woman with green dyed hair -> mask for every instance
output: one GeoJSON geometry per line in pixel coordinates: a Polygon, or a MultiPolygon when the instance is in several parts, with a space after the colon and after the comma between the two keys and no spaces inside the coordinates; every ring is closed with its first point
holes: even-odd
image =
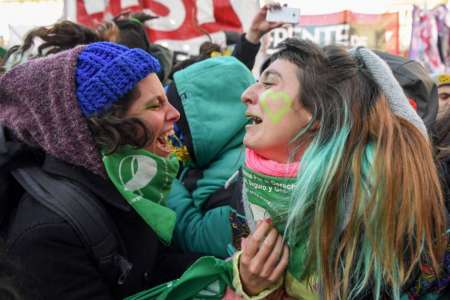
{"type": "Polygon", "coordinates": [[[247,115],[252,122],[246,128],[244,143],[247,147],[245,165],[243,169],[243,199],[241,208],[253,233],[242,242],[242,251],[235,256],[233,283],[235,293],[246,299],[263,299],[272,293],[272,298],[319,299],[418,299],[425,296],[437,298],[448,285],[450,261],[445,255],[447,247],[447,214],[427,132],[421,119],[409,104],[401,88],[388,67],[375,53],[363,47],[348,51],[338,46],[320,47],[309,41],[287,39],[263,66],[260,80],[245,91],[241,98],[247,106],[247,115]],[[289,246],[289,259],[287,252],[284,242],[289,246]]]}

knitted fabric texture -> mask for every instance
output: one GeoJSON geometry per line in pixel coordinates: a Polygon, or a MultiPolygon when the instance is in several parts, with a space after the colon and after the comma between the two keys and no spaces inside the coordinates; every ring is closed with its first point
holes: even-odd
{"type": "Polygon", "coordinates": [[[284,177],[291,178],[296,177],[298,172],[299,166],[299,162],[285,163],[280,163],[272,160],[266,159],[259,155],[253,150],[249,148],[246,148],[245,165],[253,171],[264,175],[278,177],[284,177]]]}
{"type": "Polygon", "coordinates": [[[387,64],[372,51],[363,47],[359,47],[349,51],[355,57],[360,59],[364,64],[376,82],[382,90],[388,101],[391,109],[393,113],[405,119],[411,123],[422,132],[428,138],[427,130],[423,121],[409,103],[407,98],[398,82],[395,78],[387,64]]]}
{"type": "Polygon", "coordinates": [[[100,114],[108,109],[111,105],[133,89],[137,83],[146,77],[149,73],[157,73],[160,69],[160,65],[157,59],[152,56],[142,49],[130,49],[124,46],[107,42],[101,42],[88,45],[79,55],[76,68],[77,97],[81,110],[86,117],[100,114]]]}
{"type": "Polygon", "coordinates": [[[76,100],[75,71],[78,56],[85,46],[81,46],[76,48],[43,58],[34,59],[18,66],[0,77],[0,123],[13,131],[19,140],[29,145],[43,149],[47,153],[64,161],[74,165],[83,167],[96,174],[106,177],[100,155],[76,100]]]}

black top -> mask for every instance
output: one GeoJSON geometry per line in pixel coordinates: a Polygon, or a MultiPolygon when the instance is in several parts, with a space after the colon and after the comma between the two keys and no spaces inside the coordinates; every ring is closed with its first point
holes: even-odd
{"type": "Polygon", "coordinates": [[[236,57],[238,59],[243,63],[251,70],[252,70],[255,62],[255,59],[260,47],[260,43],[256,44],[254,44],[247,40],[245,34],[242,34],[239,41],[237,42],[233,51],[232,56],[236,57]]]}
{"type": "Polygon", "coordinates": [[[43,162],[42,169],[49,174],[61,176],[87,189],[97,197],[115,224],[127,253],[127,258],[133,265],[125,283],[121,285],[113,285],[103,278],[94,261],[74,230],[64,219],[35,200],[32,195],[24,194],[14,209],[8,214],[9,221],[1,229],[6,241],[7,253],[11,259],[17,262],[22,270],[19,276],[22,288],[28,291],[37,291],[42,299],[119,299],[162,283],[179,277],[190,264],[199,257],[195,254],[183,254],[176,250],[165,246],[161,243],[154,232],[126,202],[110,181],[82,169],[48,156],[43,162]]]}

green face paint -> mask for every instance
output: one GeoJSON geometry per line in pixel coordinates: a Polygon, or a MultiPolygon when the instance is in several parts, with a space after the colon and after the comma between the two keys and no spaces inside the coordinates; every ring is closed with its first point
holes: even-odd
{"type": "Polygon", "coordinates": [[[282,91],[271,91],[269,90],[261,96],[260,104],[265,114],[267,114],[273,123],[276,124],[280,122],[284,116],[288,113],[292,106],[293,100],[286,92],[282,91]],[[269,105],[269,101],[274,104],[278,104],[276,109],[274,109],[269,105]]]}
{"type": "Polygon", "coordinates": [[[103,155],[103,162],[109,177],[115,186],[127,201],[133,208],[155,232],[164,243],[169,244],[171,240],[176,218],[175,212],[166,207],[167,199],[171,186],[172,182],[176,175],[178,170],[178,160],[173,156],[164,158],[142,149],[135,149],[130,146],[124,146],[117,152],[110,155],[103,155]]]}

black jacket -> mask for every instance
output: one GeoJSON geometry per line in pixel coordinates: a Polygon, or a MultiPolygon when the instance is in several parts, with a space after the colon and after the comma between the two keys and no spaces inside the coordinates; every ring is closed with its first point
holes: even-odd
{"type": "Polygon", "coordinates": [[[253,69],[255,61],[256,56],[260,48],[261,43],[255,44],[252,43],[246,39],[246,34],[241,34],[240,38],[236,44],[234,49],[232,55],[238,59],[243,63],[251,70],[253,69]]]}
{"type": "Polygon", "coordinates": [[[24,194],[17,206],[11,213],[5,235],[8,255],[20,265],[22,270],[21,278],[22,284],[28,291],[37,291],[42,299],[118,299],[176,278],[199,256],[195,254],[182,254],[163,245],[152,230],[125,201],[111,182],[82,169],[48,156],[42,162],[42,169],[50,174],[67,178],[95,194],[115,224],[123,242],[127,253],[127,258],[133,265],[125,283],[119,286],[107,282],[96,267],[95,263],[71,226],[63,219],[42,205],[29,194],[24,194]]]}

